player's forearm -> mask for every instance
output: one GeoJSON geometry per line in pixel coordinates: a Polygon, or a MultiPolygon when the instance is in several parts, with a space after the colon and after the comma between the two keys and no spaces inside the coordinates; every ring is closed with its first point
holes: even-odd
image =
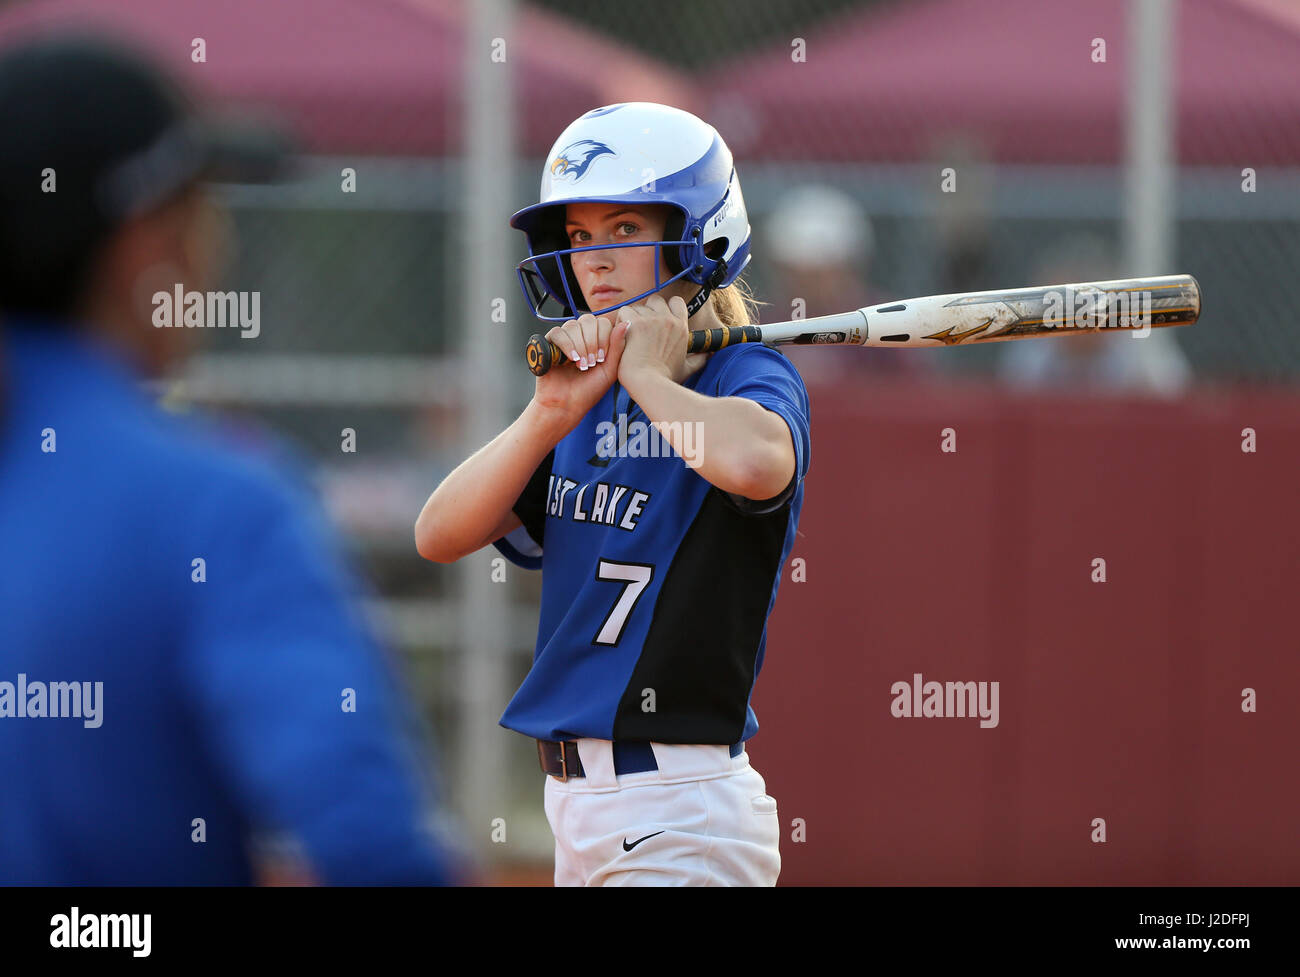
{"type": "Polygon", "coordinates": [[[789,428],[782,418],[754,401],[743,397],[713,397],[698,393],[657,372],[628,377],[624,386],[663,436],[683,458],[687,459],[701,476],[721,490],[753,499],[769,499],[784,490],[794,473],[795,460],[789,428]]]}
{"type": "Polygon", "coordinates": [[[415,539],[419,555],[434,562],[453,562],[461,556],[477,550],[509,513],[536,468],[567,431],[563,425],[530,403],[518,418],[495,438],[464,461],[446,477],[425,503],[415,525],[415,539]]]}

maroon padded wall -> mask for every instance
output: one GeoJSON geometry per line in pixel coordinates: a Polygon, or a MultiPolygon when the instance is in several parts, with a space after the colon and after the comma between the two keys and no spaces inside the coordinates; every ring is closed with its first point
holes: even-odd
{"type": "Polygon", "coordinates": [[[1300,882],[1300,639],[1295,617],[1300,607],[1300,395],[1202,390],[1175,401],[1011,394],[979,387],[872,386],[869,390],[821,387],[812,391],[813,448],[794,559],[805,560],[806,582],[793,582],[788,562],[769,629],[767,659],[753,699],[761,727],[748,749],[777,803],[784,830],[782,883],[1019,882],[1300,882]],[[895,718],[891,686],[920,672],[926,680],[999,682],[999,725],[986,729],[970,718],[895,718]],[[956,429],[957,452],[940,452],[941,431],[956,429]],[[1258,712],[1242,712],[1242,689],[1256,689],[1258,712]],[[1106,559],[1107,582],[1091,582],[1093,558],[1106,559]],[[1107,842],[1091,841],[1093,818],[1105,818],[1107,842]],[[1240,450],[1245,427],[1257,431],[1257,452],[1240,450]],[[804,841],[792,841],[795,818],[803,819],[804,841]]]}

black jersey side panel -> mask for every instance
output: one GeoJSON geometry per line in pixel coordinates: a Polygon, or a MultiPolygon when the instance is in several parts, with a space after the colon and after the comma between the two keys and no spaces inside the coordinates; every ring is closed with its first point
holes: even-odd
{"type": "Polygon", "coordinates": [[[613,738],[684,744],[735,744],[743,734],[759,646],[777,577],[791,510],[788,503],[765,515],[744,515],[715,487],[709,491],[668,568],[638,662],[620,700],[614,723],[613,738]],[[643,710],[646,689],[654,690],[654,711],[643,710]]]}
{"type": "Polygon", "coordinates": [[[513,511],[520,519],[528,534],[539,546],[543,545],[544,530],[546,517],[547,492],[556,450],[552,449],[539,465],[521,493],[513,507],[513,511]]]}

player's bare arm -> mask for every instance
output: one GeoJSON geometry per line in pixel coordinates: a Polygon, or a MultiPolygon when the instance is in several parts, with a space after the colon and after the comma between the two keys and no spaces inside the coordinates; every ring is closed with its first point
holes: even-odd
{"type": "Polygon", "coordinates": [[[630,321],[619,371],[619,380],[653,423],[666,424],[658,430],[685,457],[691,453],[683,443],[683,427],[666,422],[693,423],[704,434],[697,473],[721,490],[755,500],[769,499],[782,493],[794,475],[796,460],[790,429],[779,415],[744,397],[708,397],[680,384],[702,365],[707,354],[685,354],[688,327],[685,302],[677,295],[666,301],[656,294],[644,303],[619,310],[620,321],[630,321]]]}
{"type": "Polygon", "coordinates": [[[537,466],[607,391],[617,377],[626,327],[615,328],[609,319],[586,314],[546,333],[581,368],[557,371],[538,379],[533,400],[509,427],[451,472],[427,500],[414,526],[417,551],[426,559],[441,563],[452,563],[503,536],[521,524],[511,509],[537,466]]]}
{"type": "Polygon", "coordinates": [[[568,430],[561,429],[562,419],[530,402],[518,418],[495,438],[464,461],[446,477],[426,502],[417,519],[414,531],[417,550],[422,557],[433,562],[451,563],[485,545],[490,534],[507,519],[513,505],[535,469],[568,430]]]}

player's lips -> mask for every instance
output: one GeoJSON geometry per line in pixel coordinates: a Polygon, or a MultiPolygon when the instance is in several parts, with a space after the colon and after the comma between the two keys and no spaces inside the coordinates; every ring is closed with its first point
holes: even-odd
{"type": "Polygon", "coordinates": [[[592,297],[599,297],[611,294],[618,294],[622,290],[609,286],[598,286],[592,290],[592,297]]]}

